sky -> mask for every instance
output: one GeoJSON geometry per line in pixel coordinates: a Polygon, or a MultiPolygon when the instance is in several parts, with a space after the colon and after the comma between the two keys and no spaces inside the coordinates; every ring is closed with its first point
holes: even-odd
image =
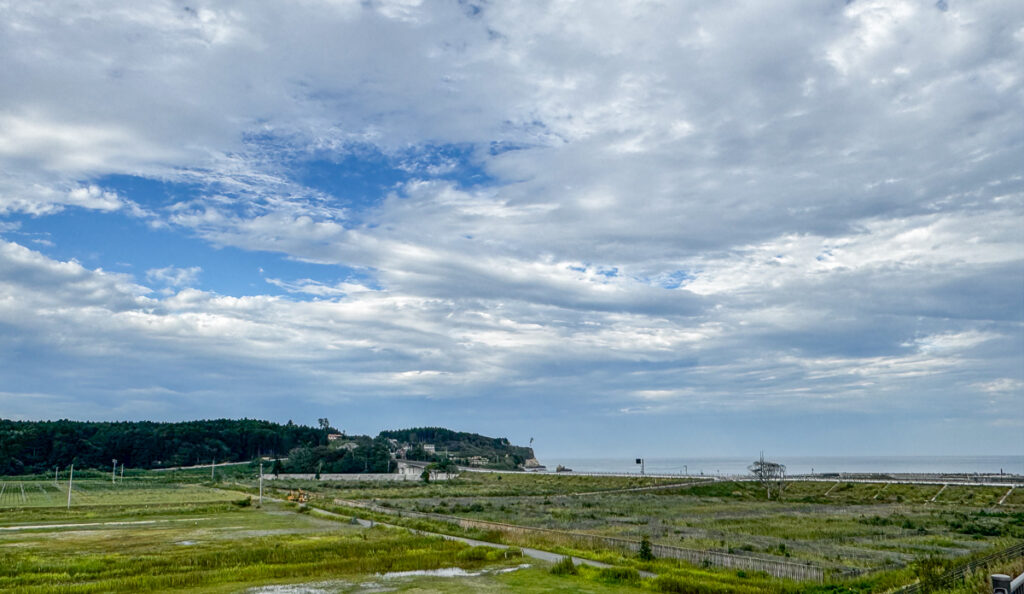
{"type": "Polygon", "coordinates": [[[167,420],[249,417],[314,425],[321,416],[351,434],[414,426],[442,426],[533,443],[539,456],[881,455],[1024,454],[1024,2],[947,0],[570,2],[366,0],[220,3],[153,0],[145,3],[0,1],[0,417],[16,419],[167,420]]]}

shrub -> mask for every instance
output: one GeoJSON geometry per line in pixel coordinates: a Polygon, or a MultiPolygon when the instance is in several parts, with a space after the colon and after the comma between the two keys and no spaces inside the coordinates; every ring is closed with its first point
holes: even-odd
{"type": "Polygon", "coordinates": [[[679,576],[667,575],[660,575],[653,581],[653,585],[656,591],[680,594],[703,594],[712,592],[716,592],[716,590],[709,589],[706,585],[693,583],[679,576]]]}
{"type": "Polygon", "coordinates": [[[640,580],[639,572],[635,568],[629,567],[609,567],[601,569],[598,575],[598,579],[607,583],[618,584],[624,583],[629,584],[639,584],[640,580]]]}
{"type": "Polygon", "coordinates": [[[652,561],[654,557],[650,540],[646,535],[642,537],[638,555],[640,560],[645,561],[652,561]]]}
{"type": "Polygon", "coordinates": [[[551,568],[550,573],[556,575],[578,575],[578,570],[570,556],[564,557],[551,568]]]}
{"type": "Polygon", "coordinates": [[[494,550],[489,547],[475,546],[459,552],[457,556],[458,559],[464,561],[484,561],[488,560],[488,555],[489,551],[494,550]]]}
{"type": "Polygon", "coordinates": [[[921,592],[933,592],[939,590],[943,585],[943,580],[944,574],[947,568],[947,561],[938,557],[929,556],[915,561],[912,566],[915,575],[919,580],[921,592]]]}

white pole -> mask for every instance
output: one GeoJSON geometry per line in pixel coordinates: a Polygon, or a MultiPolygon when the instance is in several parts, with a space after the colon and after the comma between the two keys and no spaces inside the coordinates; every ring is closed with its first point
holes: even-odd
{"type": "Polygon", "coordinates": [[[211,463],[211,481],[214,481],[215,459],[216,458],[214,458],[211,463]]]}
{"type": "Polygon", "coordinates": [[[115,482],[116,476],[117,460],[116,458],[112,460],[112,484],[116,483],[115,482]]]}
{"type": "Polygon", "coordinates": [[[122,483],[123,481],[124,467],[124,463],[122,462],[121,466],[120,479],[122,483]]]}
{"type": "Polygon", "coordinates": [[[259,487],[259,505],[262,506],[263,492],[263,464],[261,460],[260,464],[259,487]]]}
{"type": "Polygon", "coordinates": [[[59,468],[55,467],[55,487],[59,487],[58,480],[58,469],[59,468]]]}
{"type": "Polygon", "coordinates": [[[73,469],[73,463],[72,463],[69,476],[68,492],[67,509],[70,509],[72,493],[73,469]]]}

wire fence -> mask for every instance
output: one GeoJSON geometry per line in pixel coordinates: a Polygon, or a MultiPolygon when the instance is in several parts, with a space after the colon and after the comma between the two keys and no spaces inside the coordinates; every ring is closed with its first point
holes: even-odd
{"type": "MultiPolygon", "coordinates": [[[[334,504],[364,509],[380,513],[409,517],[438,520],[458,525],[463,528],[474,528],[499,532],[511,535],[530,535],[542,537],[546,540],[565,545],[582,545],[599,549],[604,548],[636,553],[640,548],[640,541],[544,528],[531,527],[424,512],[404,511],[398,512],[394,509],[369,503],[339,499],[335,499],[334,504]]],[[[651,544],[652,553],[657,557],[679,559],[701,566],[711,566],[764,572],[775,577],[824,582],[824,569],[818,566],[715,551],[682,548],[665,545],[651,544]]]]}

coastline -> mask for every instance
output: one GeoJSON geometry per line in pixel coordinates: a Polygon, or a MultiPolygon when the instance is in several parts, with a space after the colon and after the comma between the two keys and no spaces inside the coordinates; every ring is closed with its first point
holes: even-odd
{"type": "MultiPolygon", "coordinates": [[[[974,476],[1024,475],[1024,455],[984,456],[778,456],[771,459],[787,466],[788,475],[822,476],[827,475],[883,475],[974,476]]],[[[658,458],[644,458],[644,473],[650,475],[731,476],[748,474],[748,466],[755,458],[726,457],[658,458]]],[[[541,459],[551,473],[559,464],[577,473],[623,474],[631,475],[640,474],[641,467],[635,463],[635,458],[614,458],[545,456],[541,459]]]]}

